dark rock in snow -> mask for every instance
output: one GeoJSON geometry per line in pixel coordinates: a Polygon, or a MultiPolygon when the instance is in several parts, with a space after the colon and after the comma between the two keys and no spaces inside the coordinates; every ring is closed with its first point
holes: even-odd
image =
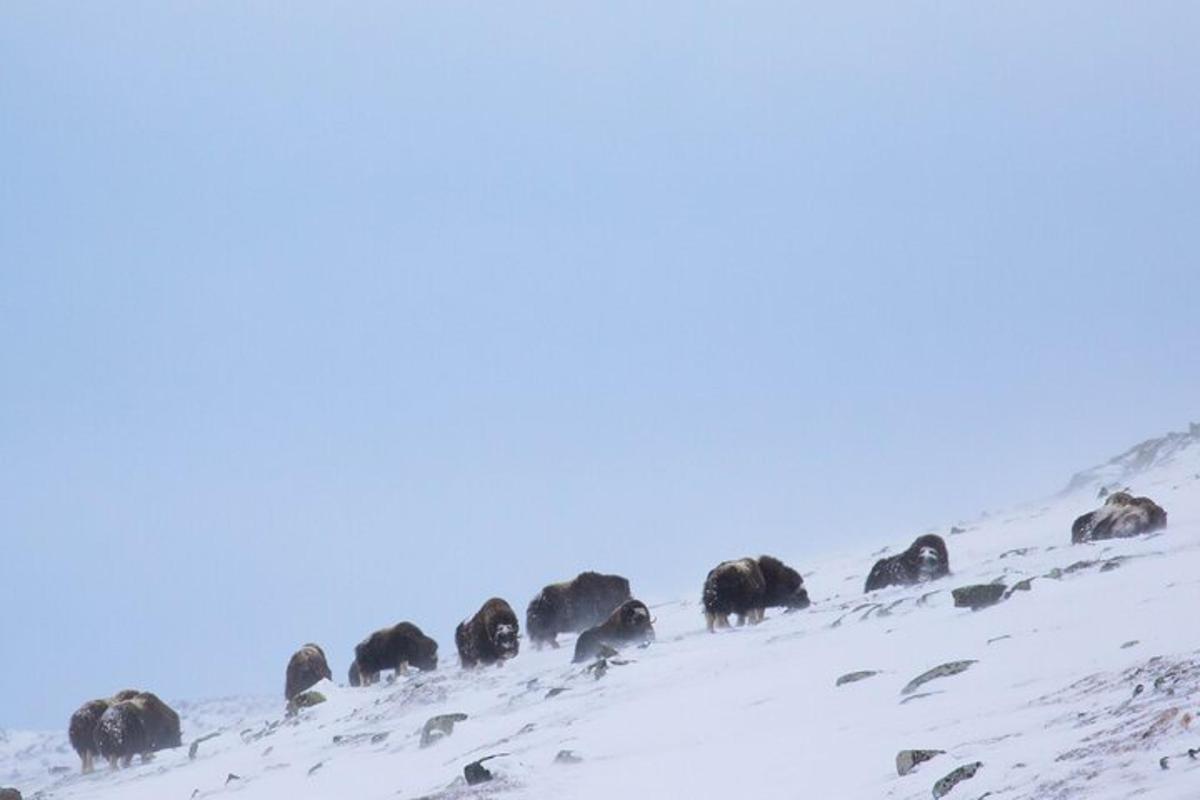
{"type": "Polygon", "coordinates": [[[944,754],[944,750],[901,750],[896,757],[896,768],[899,776],[909,775],[918,765],[935,757],[940,754],[944,754]]]}
{"type": "Polygon", "coordinates": [[[936,799],[942,798],[955,788],[960,782],[973,778],[979,769],[983,766],[982,762],[975,762],[957,768],[935,783],[932,790],[932,796],[936,799]]]}
{"type": "Polygon", "coordinates": [[[974,610],[979,610],[999,603],[1005,596],[1006,586],[1000,583],[963,586],[952,590],[955,607],[965,607],[974,610]]]}
{"type": "Polygon", "coordinates": [[[207,734],[196,739],[192,742],[189,748],[189,759],[194,760],[197,756],[200,744],[204,742],[220,735],[219,731],[207,734]]]}
{"type": "Polygon", "coordinates": [[[461,713],[452,713],[435,716],[426,721],[422,729],[420,743],[420,747],[427,747],[453,733],[455,724],[467,719],[468,715],[461,713]]]}
{"type": "Polygon", "coordinates": [[[1121,649],[1127,649],[1135,646],[1140,643],[1139,640],[1131,640],[1126,642],[1121,645],[1121,649]]]}
{"type": "Polygon", "coordinates": [[[464,767],[463,775],[469,785],[475,785],[490,781],[494,778],[493,773],[483,766],[483,762],[496,758],[501,757],[508,754],[494,754],[470,763],[464,767]]]}
{"type": "Polygon", "coordinates": [[[557,754],[554,760],[554,763],[559,764],[576,764],[580,763],[584,760],[573,751],[569,750],[560,750],[557,754]]]}
{"type": "Polygon", "coordinates": [[[835,686],[841,686],[845,684],[856,682],[878,675],[880,671],[872,670],[864,670],[862,671],[857,671],[845,674],[836,679],[835,686]]]}
{"type": "Polygon", "coordinates": [[[322,703],[326,702],[327,698],[321,692],[309,690],[294,697],[287,705],[287,716],[295,716],[300,710],[318,705],[322,703]]]}
{"type": "Polygon", "coordinates": [[[1015,593],[1019,591],[1031,591],[1034,578],[1027,578],[1018,582],[1009,588],[1005,596],[1005,599],[1009,598],[1015,593]]]}
{"type": "Polygon", "coordinates": [[[906,695],[911,694],[918,688],[928,682],[939,678],[957,675],[967,670],[977,660],[961,660],[945,663],[923,673],[911,681],[902,689],[901,693],[906,695]]]}

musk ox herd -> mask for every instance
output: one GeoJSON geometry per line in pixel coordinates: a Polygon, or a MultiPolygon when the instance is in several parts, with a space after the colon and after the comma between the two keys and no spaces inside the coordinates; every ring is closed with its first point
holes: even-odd
{"type": "MultiPolygon", "coordinates": [[[[613,655],[622,648],[644,646],[655,640],[654,621],[649,608],[632,594],[628,578],[588,571],[570,580],[544,586],[526,606],[525,634],[534,647],[558,647],[557,635],[575,633],[574,663],[613,655]]],[[[128,689],[84,704],[71,717],[68,730],[70,743],[81,759],[83,773],[92,772],[97,756],[115,768],[130,765],[135,755],[149,761],[158,750],[181,746],[180,716],[152,692],[128,689]]],[[[728,627],[731,614],[739,626],[763,622],[767,608],[781,608],[788,612],[809,608],[811,602],[801,574],[775,557],[765,555],[722,562],[707,573],[701,599],[708,632],[728,627]]],[[[372,632],[356,646],[347,679],[351,686],[371,686],[385,671],[404,674],[410,668],[428,672],[438,667],[438,644],[415,625],[406,621],[372,632]]],[[[506,600],[494,596],[455,628],[455,642],[462,668],[499,665],[519,654],[521,629],[516,612],[506,600]]],[[[1153,532],[1167,526],[1167,513],[1152,500],[1122,491],[1110,495],[1102,507],[1079,517],[1072,526],[1072,542],[1076,544],[1153,532]]],[[[863,592],[929,582],[950,575],[949,550],[940,535],[920,535],[904,552],[877,560],[868,574],[863,592]]],[[[289,702],[333,674],[322,647],[309,642],[294,653],[287,664],[284,695],[289,702]]]]}

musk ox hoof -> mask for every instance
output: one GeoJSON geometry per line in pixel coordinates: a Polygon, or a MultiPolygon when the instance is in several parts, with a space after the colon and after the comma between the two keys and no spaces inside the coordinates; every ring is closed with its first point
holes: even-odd
{"type": "Polygon", "coordinates": [[[960,674],[970,668],[977,660],[961,660],[942,664],[923,673],[911,681],[902,689],[901,694],[910,695],[923,685],[933,680],[960,674]]]}
{"type": "Polygon", "coordinates": [[[287,715],[292,716],[298,714],[300,710],[313,707],[327,701],[325,695],[320,692],[311,690],[299,694],[289,701],[287,708],[287,715]]]}
{"type": "Polygon", "coordinates": [[[996,604],[1005,598],[1006,586],[995,582],[994,584],[982,584],[965,586],[953,589],[952,594],[955,606],[969,608],[973,610],[979,610],[996,604]]]}
{"type": "Polygon", "coordinates": [[[427,747],[452,734],[455,724],[467,719],[468,715],[461,713],[453,713],[435,716],[426,721],[422,729],[420,747],[427,747]]]}
{"type": "Polygon", "coordinates": [[[978,770],[984,765],[978,761],[957,768],[935,783],[932,790],[933,797],[937,800],[945,796],[956,786],[961,782],[974,777],[978,770]]]}

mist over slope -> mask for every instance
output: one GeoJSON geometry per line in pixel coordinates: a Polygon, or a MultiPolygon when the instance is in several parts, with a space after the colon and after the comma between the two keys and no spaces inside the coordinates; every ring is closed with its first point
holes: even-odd
{"type": "MultiPolygon", "coordinates": [[[[326,702],[288,719],[282,698],[234,698],[176,705],[183,717],[185,746],[127,770],[81,776],[63,732],[0,734],[0,785],[16,785],[27,797],[154,800],[234,796],[249,798],[725,798],[929,798],[947,775],[971,776],[945,790],[949,798],[1193,798],[1200,795],[1200,762],[1187,752],[1200,746],[1200,637],[1190,616],[1200,595],[1200,428],[1152,440],[1072,478],[1067,490],[1053,499],[942,529],[950,549],[952,576],[926,585],[862,593],[863,580],[875,559],[910,542],[802,563],[777,553],[802,571],[814,605],[791,615],[770,609],[763,625],[710,635],[704,631],[697,576],[695,596],[652,602],[659,641],[599,665],[571,665],[571,636],[560,650],[525,650],[505,667],[465,672],[456,665],[451,642],[442,642],[442,669],[359,690],[320,683],[326,702]],[[1099,504],[1098,492],[1118,486],[1155,498],[1170,514],[1167,530],[1135,538],[1071,546],[1071,521],[1099,504]],[[978,611],[956,607],[950,592],[957,587],[1003,582],[1007,599],[978,611]],[[465,713],[450,735],[422,748],[421,729],[430,717],[465,713]],[[917,749],[941,752],[903,776],[897,774],[897,753],[917,749]],[[468,787],[462,777],[464,766],[487,756],[493,781],[468,787]]],[[[755,553],[753,538],[731,546],[730,557],[755,553]]],[[[652,600],[654,587],[634,583],[635,593],[652,600]]]]}

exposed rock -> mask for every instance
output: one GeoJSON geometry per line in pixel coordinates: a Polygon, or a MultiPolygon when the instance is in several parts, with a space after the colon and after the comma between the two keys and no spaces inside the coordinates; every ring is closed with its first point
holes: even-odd
{"type": "Polygon", "coordinates": [[[1127,649],[1135,646],[1140,643],[1139,640],[1131,640],[1126,642],[1121,645],[1121,649],[1127,649]]]}
{"type": "Polygon", "coordinates": [[[204,742],[220,735],[219,731],[207,734],[196,739],[190,744],[188,756],[190,760],[194,760],[197,756],[200,744],[204,742]]]}
{"type": "Polygon", "coordinates": [[[912,772],[919,764],[929,760],[945,752],[941,750],[902,750],[896,756],[896,768],[899,775],[904,776],[912,772]]]}
{"type": "Polygon", "coordinates": [[[238,781],[242,780],[241,776],[231,772],[227,774],[227,777],[225,783],[227,785],[234,781],[238,781]]]}
{"type": "Polygon", "coordinates": [[[320,692],[311,690],[302,693],[293,698],[287,705],[287,716],[293,716],[303,709],[313,707],[322,703],[326,702],[327,698],[320,692]]]}
{"type": "Polygon", "coordinates": [[[462,713],[453,713],[435,716],[426,721],[421,731],[420,746],[427,747],[452,734],[456,723],[466,720],[468,716],[462,713]]]}
{"type": "Polygon", "coordinates": [[[559,764],[576,764],[580,763],[584,760],[572,750],[560,750],[557,754],[554,760],[554,763],[559,764]]]}
{"type": "Polygon", "coordinates": [[[549,699],[555,697],[564,692],[568,691],[568,687],[553,687],[548,690],[545,696],[545,699],[549,699]]]}
{"type": "Polygon", "coordinates": [[[935,799],[942,798],[961,782],[974,777],[978,770],[984,765],[978,761],[957,768],[935,783],[932,790],[932,795],[935,799]]]}
{"type": "Polygon", "coordinates": [[[901,693],[906,695],[911,694],[918,688],[928,682],[939,678],[957,675],[967,670],[977,660],[961,660],[945,663],[927,671],[912,680],[903,688],[901,693]]]}
{"type": "Polygon", "coordinates": [[[470,763],[464,767],[463,775],[468,785],[475,785],[490,781],[494,778],[493,773],[482,765],[484,762],[495,758],[501,757],[508,754],[493,754],[470,763]]]}
{"type": "Polygon", "coordinates": [[[975,610],[979,610],[994,605],[1004,599],[1006,587],[1001,583],[971,585],[957,588],[952,590],[955,607],[965,607],[975,610]]]}
{"type": "Polygon", "coordinates": [[[835,686],[840,686],[851,683],[860,681],[877,675],[880,671],[872,670],[864,670],[862,671],[857,671],[845,674],[836,679],[835,686]]]}
{"type": "Polygon", "coordinates": [[[1026,578],[1016,583],[1011,587],[1010,587],[1005,595],[1005,599],[1009,598],[1015,593],[1019,591],[1031,591],[1034,578],[1026,578]]]}

